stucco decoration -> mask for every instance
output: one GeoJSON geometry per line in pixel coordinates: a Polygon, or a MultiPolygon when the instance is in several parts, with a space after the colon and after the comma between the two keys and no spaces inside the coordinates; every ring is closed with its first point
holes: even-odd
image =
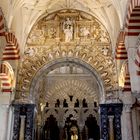
{"type": "Polygon", "coordinates": [[[56,13],[49,14],[40,19],[33,27],[28,37],[27,42],[25,49],[25,54],[20,67],[19,73],[18,84],[17,88],[28,96],[32,80],[38,71],[43,67],[49,63],[58,59],[67,58],[72,58],[81,60],[88,64],[95,69],[103,81],[105,90],[107,91],[116,88],[116,83],[117,79],[116,74],[115,63],[111,53],[112,48],[109,35],[107,31],[103,25],[94,17],[83,12],[74,10],[63,10],[56,13]],[[65,31],[70,29],[71,31],[70,40],[65,31]]]}

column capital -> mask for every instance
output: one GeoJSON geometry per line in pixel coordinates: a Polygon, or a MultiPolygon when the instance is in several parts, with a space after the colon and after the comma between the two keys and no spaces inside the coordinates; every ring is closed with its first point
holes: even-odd
{"type": "Polygon", "coordinates": [[[127,112],[131,112],[131,110],[132,104],[124,104],[123,108],[124,106],[124,111],[127,112]]]}
{"type": "Polygon", "coordinates": [[[21,99],[17,99],[13,100],[13,104],[34,104],[33,101],[27,98],[19,98],[21,99]]]}
{"type": "Polygon", "coordinates": [[[111,115],[107,117],[110,119],[108,120],[111,120],[115,118],[113,117],[115,116],[111,115]]]}
{"type": "Polygon", "coordinates": [[[140,103],[140,91],[133,91],[132,94],[136,99],[137,97],[137,99],[140,103]]]}
{"type": "Polygon", "coordinates": [[[22,119],[25,119],[27,117],[24,115],[20,115],[21,120],[22,119]]]}
{"type": "Polygon", "coordinates": [[[133,104],[135,102],[135,98],[133,96],[131,92],[126,92],[128,93],[122,93],[121,98],[124,104],[133,104]]]}

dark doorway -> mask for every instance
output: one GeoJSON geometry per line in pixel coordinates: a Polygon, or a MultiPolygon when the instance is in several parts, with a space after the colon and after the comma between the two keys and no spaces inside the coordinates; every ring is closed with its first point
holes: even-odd
{"type": "Polygon", "coordinates": [[[49,116],[51,117],[47,118],[47,122],[46,120],[43,128],[43,133],[42,140],[59,140],[59,130],[56,119],[53,115],[51,115],[49,116]]]}
{"type": "Polygon", "coordinates": [[[87,132],[88,140],[90,139],[91,140],[99,140],[100,138],[100,129],[97,123],[97,121],[95,117],[91,114],[90,114],[88,118],[87,116],[87,119],[85,123],[85,124],[87,128],[87,132]]]}

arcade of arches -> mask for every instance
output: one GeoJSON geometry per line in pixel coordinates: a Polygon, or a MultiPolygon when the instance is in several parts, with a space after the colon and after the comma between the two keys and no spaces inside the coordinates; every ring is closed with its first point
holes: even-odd
{"type": "Polygon", "coordinates": [[[15,0],[9,1],[1,0],[0,3],[0,95],[0,140],[101,140],[140,140],[140,48],[140,0],[54,0],[15,0]]]}

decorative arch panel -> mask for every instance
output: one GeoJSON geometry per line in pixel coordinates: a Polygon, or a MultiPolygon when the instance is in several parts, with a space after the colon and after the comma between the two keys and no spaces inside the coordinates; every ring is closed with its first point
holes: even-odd
{"type": "Polygon", "coordinates": [[[22,63],[20,67],[18,79],[18,90],[20,94],[21,92],[27,96],[29,96],[29,92],[34,78],[39,71],[44,67],[49,64],[55,62],[60,59],[66,61],[67,59],[74,60],[80,60],[89,65],[97,72],[99,77],[101,77],[106,92],[112,89],[116,88],[117,82],[116,70],[115,65],[114,59],[111,52],[112,49],[109,35],[107,31],[103,25],[94,17],[81,11],[73,10],[64,10],[53,13],[43,18],[35,24],[30,33],[28,37],[27,42],[25,49],[24,56],[22,63]],[[65,34],[66,30],[71,31],[71,35],[65,34]]]}

